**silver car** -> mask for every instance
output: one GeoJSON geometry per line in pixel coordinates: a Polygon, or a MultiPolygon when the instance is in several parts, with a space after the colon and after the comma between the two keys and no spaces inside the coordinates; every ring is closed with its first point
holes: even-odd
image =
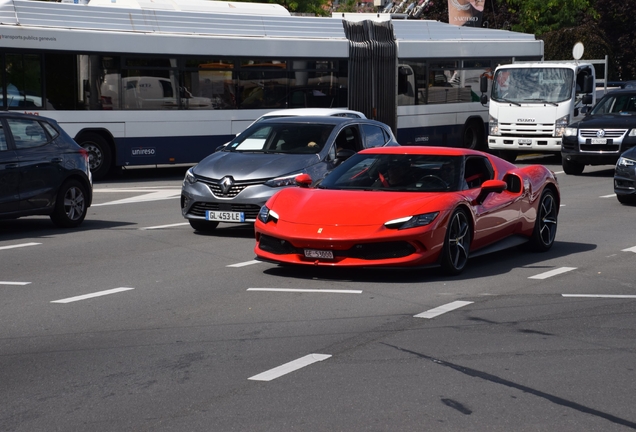
{"type": "Polygon", "coordinates": [[[348,157],[365,148],[398,145],[390,128],[384,124],[373,120],[322,116],[318,117],[287,117],[262,120],[252,125],[221,150],[210,155],[187,171],[182,187],[181,204],[182,213],[194,229],[200,231],[213,231],[220,222],[233,223],[253,223],[262,205],[281,188],[295,185],[295,176],[307,172],[316,181],[321,179],[332,169],[348,157]]]}

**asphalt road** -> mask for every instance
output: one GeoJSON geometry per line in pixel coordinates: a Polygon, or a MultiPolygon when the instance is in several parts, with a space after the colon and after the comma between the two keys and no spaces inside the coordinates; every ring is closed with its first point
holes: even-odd
{"type": "Polygon", "coordinates": [[[612,167],[587,167],[583,176],[566,176],[554,159],[524,159],[517,164],[544,163],[557,172],[563,197],[556,243],[548,253],[534,254],[513,249],[471,260],[467,269],[459,277],[448,277],[435,270],[401,271],[286,269],[254,261],[252,228],[221,225],[213,235],[196,234],[179,214],[179,191],[184,168],[165,170],[129,170],[109,182],[96,183],[94,204],[80,230],[57,230],[46,217],[0,221],[0,431],[620,431],[636,429],[636,232],[634,225],[636,207],[623,206],[612,196],[612,167]]]}

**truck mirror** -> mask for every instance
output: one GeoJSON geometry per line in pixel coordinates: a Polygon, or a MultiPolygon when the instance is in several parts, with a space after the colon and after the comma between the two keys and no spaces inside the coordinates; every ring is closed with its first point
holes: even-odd
{"type": "Polygon", "coordinates": [[[488,90],[488,78],[485,76],[481,76],[480,79],[480,92],[482,93],[486,93],[488,90]]]}
{"type": "Polygon", "coordinates": [[[582,99],[582,103],[585,105],[591,105],[593,102],[593,98],[592,94],[585,94],[582,99]]]}
{"type": "Polygon", "coordinates": [[[584,78],[583,87],[583,92],[587,94],[591,93],[594,91],[595,83],[594,77],[590,75],[586,75],[584,78]]]}
{"type": "Polygon", "coordinates": [[[487,105],[488,103],[488,96],[486,94],[482,94],[480,98],[480,101],[483,106],[487,105]]]}

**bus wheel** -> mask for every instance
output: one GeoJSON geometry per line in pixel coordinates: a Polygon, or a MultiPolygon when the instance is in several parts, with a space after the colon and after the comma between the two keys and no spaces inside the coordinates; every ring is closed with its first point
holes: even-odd
{"type": "Polygon", "coordinates": [[[109,172],[112,166],[112,151],[106,140],[98,134],[93,133],[83,134],[78,143],[79,145],[88,151],[90,168],[94,180],[99,180],[104,178],[109,172]]]}
{"type": "Polygon", "coordinates": [[[482,150],[483,146],[482,142],[484,135],[483,127],[480,127],[480,125],[473,121],[466,124],[463,131],[462,138],[462,147],[465,148],[475,150],[482,150]]]}

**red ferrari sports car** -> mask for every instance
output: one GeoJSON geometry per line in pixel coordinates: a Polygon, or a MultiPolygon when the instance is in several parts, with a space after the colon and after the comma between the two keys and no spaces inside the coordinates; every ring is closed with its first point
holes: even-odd
{"type": "Polygon", "coordinates": [[[458,274],[466,267],[468,257],[525,243],[534,251],[547,251],[555,240],[560,200],[558,184],[554,173],[542,165],[518,167],[495,156],[477,151],[452,148],[404,146],[365,150],[349,158],[315,186],[307,174],[296,177],[299,187],[283,189],[267,201],[260,211],[255,226],[257,259],[282,264],[325,266],[394,267],[440,265],[448,274],[458,274]]]}

